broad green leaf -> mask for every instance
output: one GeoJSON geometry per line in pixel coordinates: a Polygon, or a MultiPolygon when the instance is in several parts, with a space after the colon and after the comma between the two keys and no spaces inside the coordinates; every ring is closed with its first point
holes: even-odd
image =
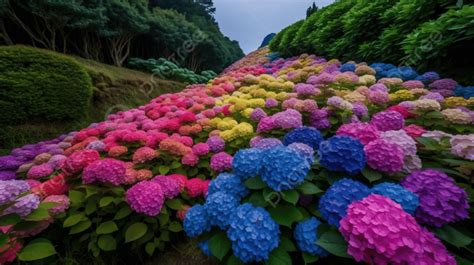
{"type": "Polygon", "coordinates": [[[240,260],[240,259],[233,255],[231,256],[230,256],[227,262],[227,265],[243,265],[245,264],[241,261],[240,260]]]}
{"type": "Polygon", "coordinates": [[[63,227],[70,227],[76,225],[78,223],[84,218],[84,214],[82,213],[79,213],[71,215],[70,216],[66,218],[63,224],[63,227]]]}
{"type": "Polygon", "coordinates": [[[324,192],[324,191],[314,184],[309,182],[304,182],[304,183],[300,185],[297,189],[302,193],[305,195],[311,195],[320,194],[324,192]]]}
{"type": "Polygon", "coordinates": [[[154,252],[156,247],[154,243],[150,242],[146,244],[145,249],[146,253],[150,256],[152,256],[154,252]]]}
{"type": "Polygon", "coordinates": [[[97,205],[96,200],[88,200],[86,205],[85,212],[86,215],[90,215],[96,211],[97,209],[97,205]]]}
{"type": "Polygon", "coordinates": [[[50,216],[48,210],[42,208],[38,208],[33,211],[27,216],[25,218],[26,221],[41,221],[50,218],[50,216]]]}
{"type": "Polygon", "coordinates": [[[116,214],[114,218],[114,220],[118,220],[122,219],[126,217],[132,213],[132,211],[128,205],[127,205],[123,207],[116,213],[116,214]]]}
{"type": "Polygon", "coordinates": [[[117,243],[114,237],[110,235],[101,235],[98,240],[97,244],[99,247],[101,249],[105,251],[111,251],[116,249],[117,245],[117,243]]]}
{"type": "Polygon", "coordinates": [[[249,179],[244,182],[245,186],[250,189],[257,190],[262,189],[266,187],[266,183],[262,181],[260,177],[254,177],[249,179]]]}
{"type": "Polygon", "coordinates": [[[291,258],[286,250],[280,246],[280,247],[276,249],[271,252],[269,258],[265,263],[267,265],[288,265],[292,264],[291,258]]]}
{"type": "Polygon", "coordinates": [[[362,172],[361,172],[364,177],[371,183],[376,181],[382,179],[382,174],[367,167],[363,169],[362,172]]]}
{"type": "Polygon", "coordinates": [[[264,198],[262,193],[256,192],[254,193],[252,193],[248,199],[248,202],[255,206],[256,207],[265,207],[267,206],[267,202],[264,198]]]}
{"type": "Polygon", "coordinates": [[[139,222],[133,224],[126,230],[125,237],[125,243],[131,242],[139,239],[147,233],[148,227],[146,224],[139,222]]]}
{"type": "Polygon", "coordinates": [[[0,217],[0,226],[14,225],[21,221],[21,217],[17,214],[14,213],[6,215],[0,217]]]}
{"type": "Polygon", "coordinates": [[[32,241],[21,250],[18,254],[18,259],[22,261],[33,261],[49,257],[57,253],[54,247],[51,243],[51,242],[45,239],[40,238],[32,241]]]}
{"type": "Polygon", "coordinates": [[[115,222],[113,221],[106,221],[108,222],[101,223],[97,229],[96,230],[97,234],[109,234],[114,232],[118,230],[118,228],[115,222]]]}
{"type": "Polygon", "coordinates": [[[309,254],[305,252],[302,252],[302,256],[305,263],[306,264],[310,264],[315,262],[319,260],[319,256],[314,256],[309,254]]]}
{"type": "Polygon", "coordinates": [[[292,224],[299,221],[303,219],[304,217],[302,214],[295,206],[291,205],[285,205],[279,204],[274,208],[270,208],[269,211],[272,217],[278,224],[286,226],[291,228],[292,224]]]}
{"type": "Polygon", "coordinates": [[[159,167],[159,171],[161,175],[166,175],[170,170],[170,168],[168,166],[164,165],[160,165],[159,167]]]}
{"type": "Polygon", "coordinates": [[[217,259],[222,260],[229,251],[231,247],[231,242],[227,237],[225,233],[219,233],[211,238],[209,241],[209,247],[211,252],[217,259]]]}
{"type": "Polygon", "coordinates": [[[85,194],[81,192],[73,190],[69,191],[69,198],[72,204],[80,204],[84,202],[85,198],[85,194]]]}
{"type": "Polygon", "coordinates": [[[297,250],[293,242],[288,238],[284,236],[282,236],[280,240],[280,246],[284,248],[283,249],[289,252],[292,252],[297,250]]]}
{"type": "Polygon", "coordinates": [[[109,205],[113,202],[114,202],[114,197],[108,196],[106,197],[104,197],[100,199],[99,203],[99,207],[105,207],[109,205]]]}
{"type": "Polygon", "coordinates": [[[295,190],[289,190],[281,192],[283,200],[284,200],[294,205],[298,202],[299,196],[298,192],[295,190]]]}
{"type": "Polygon", "coordinates": [[[458,248],[464,247],[470,244],[473,240],[473,238],[472,238],[449,225],[446,225],[441,228],[436,229],[435,232],[438,237],[454,246],[458,248]]]}
{"type": "Polygon", "coordinates": [[[71,235],[80,233],[86,230],[91,227],[92,223],[88,218],[87,220],[81,221],[81,222],[77,224],[72,227],[71,228],[69,234],[71,235]]]}
{"type": "Polygon", "coordinates": [[[332,229],[328,231],[327,231],[321,235],[316,244],[323,248],[330,253],[336,256],[346,258],[351,258],[347,253],[347,243],[339,232],[340,231],[334,230],[336,229],[332,229]]]}
{"type": "Polygon", "coordinates": [[[166,203],[167,206],[174,210],[179,210],[181,209],[183,204],[181,200],[179,199],[170,199],[172,200],[167,200],[166,203]]]}
{"type": "Polygon", "coordinates": [[[175,222],[170,223],[169,227],[168,228],[170,231],[175,232],[179,232],[183,230],[183,229],[182,225],[178,222],[175,221],[175,222]]]}

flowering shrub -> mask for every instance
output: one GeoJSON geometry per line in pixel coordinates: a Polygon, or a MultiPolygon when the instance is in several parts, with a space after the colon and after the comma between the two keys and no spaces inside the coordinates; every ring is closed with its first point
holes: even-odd
{"type": "Polygon", "coordinates": [[[0,157],[0,262],[49,258],[54,262],[57,242],[48,242],[36,236],[43,234],[49,238],[51,223],[58,222],[66,231],[59,237],[98,256],[102,253],[127,248],[133,253],[153,255],[184,236],[195,237],[202,252],[227,264],[264,262],[268,264],[337,263],[341,257],[379,264],[453,264],[454,259],[469,260],[467,248],[472,240],[464,227],[471,225],[469,214],[474,154],[472,121],[474,101],[464,96],[467,92],[451,79],[442,79],[434,71],[420,75],[412,69],[383,64],[343,63],[307,54],[287,59],[266,57],[263,50],[251,55],[205,85],[192,85],[178,93],[161,95],[146,105],[109,115],[106,120],[56,139],[15,149],[8,155],[0,157]],[[28,255],[39,247],[47,250],[34,252],[42,255],[28,255]],[[454,93],[462,93],[463,97],[453,97],[454,93]]]}

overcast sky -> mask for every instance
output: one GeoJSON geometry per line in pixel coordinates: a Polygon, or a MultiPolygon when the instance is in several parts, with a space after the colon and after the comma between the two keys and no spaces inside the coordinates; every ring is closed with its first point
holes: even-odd
{"type": "Polygon", "coordinates": [[[246,54],[258,48],[266,35],[273,32],[277,33],[282,29],[291,24],[306,17],[306,9],[315,1],[317,6],[322,7],[334,2],[333,0],[214,0],[214,4],[217,10],[215,16],[223,33],[232,39],[239,41],[240,45],[246,54]]]}

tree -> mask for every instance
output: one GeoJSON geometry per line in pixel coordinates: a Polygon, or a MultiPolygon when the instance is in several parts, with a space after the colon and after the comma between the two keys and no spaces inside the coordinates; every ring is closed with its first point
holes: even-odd
{"type": "Polygon", "coordinates": [[[313,6],[308,7],[306,14],[306,16],[307,18],[311,16],[313,14],[318,11],[319,8],[316,5],[314,1],[312,5],[313,6]]]}

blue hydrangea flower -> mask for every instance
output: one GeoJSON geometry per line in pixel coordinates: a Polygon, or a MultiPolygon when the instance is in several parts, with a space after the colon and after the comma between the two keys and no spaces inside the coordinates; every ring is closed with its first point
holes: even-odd
{"type": "Polygon", "coordinates": [[[273,190],[278,191],[293,189],[303,182],[305,177],[310,169],[310,165],[304,156],[303,156],[296,151],[284,146],[280,146],[266,151],[264,157],[263,164],[260,176],[265,183],[273,190]]]}
{"type": "Polygon", "coordinates": [[[208,196],[214,193],[221,191],[233,195],[239,199],[245,197],[249,192],[247,188],[243,184],[240,178],[233,174],[229,173],[220,173],[215,179],[210,182],[208,189],[208,196]]]}
{"type": "Polygon", "coordinates": [[[404,67],[395,68],[387,71],[386,76],[387,77],[393,77],[400,78],[405,81],[415,79],[418,75],[418,74],[413,68],[406,66],[402,66],[404,67]]]}
{"type": "Polygon", "coordinates": [[[349,173],[353,175],[361,171],[366,166],[366,159],[362,143],[356,139],[346,136],[334,136],[323,142],[322,141],[319,147],[319,151],[320,165],[332,171],[349,173]]]}
{"type": "Polygon", "coordinates": [[[283,142],[286,146],[293,143],[303,143],[309,146],[314,150],[318,149],[320,144],[323,140],[323,138],[320,132],[316,128],[310,127],[303,127],[292,130],[284,136],[283,142]]]}
{"type": "Polygon", "coordinates": [[[429,84],[439,79],[440,79],[440,77],[438,73],[434,72],[427,72],[415,78],[415,80],[417,80],[421,81],[425,84],[429,84]]]}
{"type": "Polygon", "coordinates": [[[187,211],[183,224],[183,228],[188,237],[196,237],[200,235],[206,231],[210,231],[211,227],[208,218],[206,210],[203,205],[196,204],[187,211]]]}
{"type": "Polygon", "coordinates": [[[317,218],[313,217],[309,219],[298,223],[295,228],[294,233],[294,237],[296,241],[298,247],[301,251],[306,252],[314,256],[321,256],[323,257],[328,256],[328,252],[322,248],[317,245],[316,242],[318,238],[318,227],[321,223],[317,218]]]}
{"type": "Polygon", "coordinates": [[[469,99],[470,97],[474,97],[474,86],[470,86],[464,87],[459,85],[455,88],[454,92],[455,96],[462,97],[466,98],[464,99],[469,99]]]}
{"type": "Polygon", "coordinates": [[[293,143],[287,146],[289,148],[296,151],[300,154],[304,156],[310,165],[312,165],[314,161],[314,150],[309,146],[303,143],[293,143]]]}
{"type": "Polygon", "coordinates": [[[260,262],[268,259],[271,251],[279,246],[279,226],[271,217],[269,213],[264,209],[259,207],[253,207],[251,204],[247,203],[238,207],[232,217],[227,234],[232,243],[232,248],[235,256],[245,263],[256,262],[260,262]]]}
{"type": "Polygon", "coordinates": [[[18,180],[9,180],[5,181],[0,181],[0,205],[3,205],[12,202],[22,193],[27,191],[31,188],[30,187],[26,181],[18,180]]]}
{"type": "Polygon", "coordinates": [[[262,162],[262,156],[263,152],[261,149],[253,148],[245,149],[240,150],[234,155],[232,163],[233,169],[234,174],[239,177],[243,180],[259,175],[259,172],[261,168],[262,162]]]}
{"type": "Polygon", "coordinates": [[[417,208],[419,204],[419,199],[418,195],[405,188],[400,185],[392,183],[381,183],[373,187],[371,191],[372,193],[382,195],[389,198],[398,203],[399,203],[406,212],[412,215],[414,215],[417,208]]]}
{"type": "Polygon", "coordinates": [[[347,71],[354,72],[356,69],[356,65],[352,63],[346,63],[342,65],[341,64],[340,71],[341,72],[349,72],[347,71]]]}
{"type": "Polygon", "coordinates": [[[227,228],[230,221],[230,217],[239,204],[239,200],[233,195],[222,191],[219,191],[207,196],[205,205],[204,205],[208,218],[209,223],[214,226],[217,226],[223,230],[227,228]]]}
{"type": "Polygon", "coordinates": [[[3,214],[10,214],[15,213],[22,217],[25,217],[30,214],[33,210],[37,209],[40,203],[40,198],[38,195],[34,194],[28,194],[17,199],[15,204],[11,206],[3,211],[3,214]]]}
{"type": "Polygon", "coordinates": [[[335,182],[326,192],[321,198],[319,202],[319,210],[324,219],[328,221],[329,224],[339,227],[339,223],[342,218],[346,215],[347,207],[352,203],[360,200],[364,198],[370,194],[370,190],[367,186],[360,182],[345,178],[335,182]]]}
{"type": "Polygon", "coordinates": [[[212,254],[209,247],[208,240],[204,240],[206,241],[199,242],[198,245],[198,246],[205,256],[210,257],[212,256],[212,254]]]}

